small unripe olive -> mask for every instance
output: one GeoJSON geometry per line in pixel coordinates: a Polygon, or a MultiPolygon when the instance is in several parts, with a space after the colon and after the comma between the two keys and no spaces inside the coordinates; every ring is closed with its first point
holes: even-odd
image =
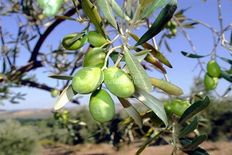
{"type": "Polygon", "coordinates": [[[101,89],[102,90],[97,90],[94,92],[92,94],[90,98],[89,105],[89,109],[92,116],[95,120],[103,123],[104,122],[110,121],[114,116],[115,112],[115,108],[113,100],[111,97],[105,90],[101,89]]]}
{"type": "Polygon", "coordinates": [[[51,96],[54,97],[58,96],[60,93],[60,91],[56,89],[52,89],[51,92],[51,96]]]}
{"type": "Polygon", "coordinates": [[[100,68],[96,67],[84,67],[75,74],[72,80],[72,87],[75,92],[82,94],[87,94],[91,92],[92,92],[98,88],[103,81],[103,74],[100,68]]]}
{"type": "Polygon", "coordinates": [[[98,67],[102,68],[104,65],[106,54],[102,48],[96,47],[94,48],[89,48],[88,52],[85,55],[83,62],[83,66],[86,67],[98,67]]]}
{"type": "Polygon", "coordinates": [[[96,47],[99,47],[107,43],[108,42],[109,42],[106,38],[99,33],[95,31],[90,31],[88,34],[88,40],[90,44],[96,47]]]}
{"type": "Polygon", "coordinates": [[[76,40],[72,40],[79,34],[72,33],[72,34],[67,35],[63,38],[62,43],[63,47],[68,50],[75,50],[79,49],[84,46],[84,45],[87,41],[87,37],[85,36],[82,37],[76,40]]]}
{"type": "Polygon", "coordinates": [[[191,104],[187,101],[185,100],[175,99],[171,101],[169,101],[164,103],[164,106],[166,111],[170,116],[170,114],[174,114],[178,116],[181,116],[184,112],[190,105],[191,104]]]}
{"type": "Polygon", "coordinates": [[[221,72],[221,70],[219,66],[215,60],[212,60],[208,62],[207,65],[207,70],[208,74],[212,77],[217,77],[218,78],[220,76],[221,72]]]}
{"type": "Polygon", "coordinates": [[[207,73],[204,78],[204,85],[206,90],[211,90],[215,89],[218,83],[218,78],[209,76],[207,73]]]}
{"type": "Polygon", "coordinates": [[[104,71],[104,83],[105,83],[107,88],[108,88],[110,92],[119,97],[120,97],[124,98],[129,97],[133,95],[135,91],[135,89],[134,85],[132,81],[126,73],[120,69],[116,67],[111,67],[105,70],[104,71]]]}

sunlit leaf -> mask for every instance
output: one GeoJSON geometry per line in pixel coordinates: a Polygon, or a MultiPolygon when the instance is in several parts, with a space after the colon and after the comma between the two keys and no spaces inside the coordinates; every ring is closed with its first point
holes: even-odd
{"type": "Polygon", "coordinates": [[[97,31],[103,35],[104,36],[105,36],[105,32],[104,32],[102,20],[100,16],[96,7],[96,6],[93,5],[90,0],[81,0],[81,5],[84,12],[89,18],[91,22],[95,25],[97,31]]]}
{"type": "Polygon", "coordinates": [[[168,125],[168,120],[164,107],[163,103],[152,95],[146,91],[142,90],[144,89],[137,88],[135,95],[136,98],[149,108],[163,121],[166,126],[168,125]]]}
{"type": "Polygon", "coordinates": [[[74,92],[71,86],[72,85],[68,86],[62,91],[61,95],[60,95],[55,103],[54,108],[54,110],[58,110],[62,108],[69,102],[72,100],[73,96],[75,96],[76,93],[74,92]]]}
{"type": "Polygon", "coordinates": [[[113,13],[113,12],[110,5],[109,4],[107,0],[98,0],[96,1],[98,5],[98,6],[101,10],[103,14],[106,19],[113,27],[117,29],[117,24],[115,19],[112,13],[113,13]]]}
{"type": "Polygon", "coordinates": [[[187,120],[191,118],[196,114],[208,107],[208,106],[210,102],[209,98],[206,95],[205,99],[197,101],[194,103],[187,109],[185,111],[182,115],[180,119],[179,118],[179,122],[180,124],[185,122],[187,120]]]}
{"type": "Polygon", "coordinates": [[[172,17],[174,13],[177,8],[177,0],[170,0],[170,2],[163,8],[158,16],[152,25],[142,36],[138,41],[136,44],[136,46],[140,45],[144,43],[155,36],[156,35],[164,28],[167,23],[172,17]]]}
{"type": "Polygon", "coordinates": [[[62,80],[72,80],[73,77],[72,76],[64,75],[57,75],[56,74],[48,76],[51,78],[62,80]]]}
{"type": "Polygon", "coordinates": [[[146,72],[134,55],[130,53],[130,52],[125,46],[124,51],[124,53],[126,64],[132,78],[134,83],[137,87],[147,91],[150,92],[152,90],[152,86],[148,76],[146,72]]]}
{"type": "Polygon", "coordinates": [[[179,133],[178,137],[181,138],[188,135],[188,134],[192,132],[197,128],[198,124],[198,119],[196,117],[192,120],[194,121],[189,122],[191,123],[187,125],[179,131],[179,133]]]}
{"type": "Polygon", "coordinates": [[[148,55],[145,57],[145,61],[149,62],[151,64],[155,67],[159,69],[163,74],[166,74],[167,73],[165,69],[159,61],[150,55],[148,55]]]}
{"type": "Polygon", "coordinates": [[[199,55],[191,53],[185,52],[186,51],[181,51],[182,55],[183,55],[190,58],[202,58],[206,56],[204,55],[199,55]]]}
{"type": "Polygon", "coordinates": [[[183,94],[183,92],[181,88],[171,83],[164,80],[162,80],[155,78],[150,78],[151,82],[153,86],[162,90],[168,94],[171,95],[179,96],[183,94]]]}
{"type": "MultiPolygon", "coordinates": [[[[172,68],[172,66],[170,62],[166,59],[164,55],[152,46],[151,44],[147,43],[143,43],[142,46],[147,49],[150,50],[151,50],[150,53],[161,62],[167,66],[171,68],[172,68]]],[[[137,35],[130,33],[129,34],[134,40],[138,41],[139,39],[137,35]]]]}
{"type": "Polygon", "coordinates": [[[141,62],[143,61],[150,51],[151,50],[142,50],[142,51],[135,53],[135,55],[138,61],[141,62]]]}
{"type": "Polygon", "coordinates": [[[115,0],[108,0],[108,2],[115,13],[116,14],[121,17],[127,20],[128,21],[131,19],[123,12],[121,8],[115,0]]]}
{"type": "Polygon", "coordinates": [[[160,8],[166,5],[167,4],[167,0],[140,0],[141,9],[140,18],[141,19],[149,17],[149,16],[159,8],[160,8]]]}
{"type": "Polygon", "coordinates": [[[139,113],[128,101],[128,100],[122,98],[118,98],[124,108],[128,114],[135,122],[141,129],[142,127],[142,120],[139,113]]]}

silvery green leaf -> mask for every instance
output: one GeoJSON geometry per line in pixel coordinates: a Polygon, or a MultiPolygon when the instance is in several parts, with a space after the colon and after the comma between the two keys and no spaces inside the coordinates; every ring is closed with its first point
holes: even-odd
{"type": "Polygon", "coordinates": [[[146,91],[143,90],[139,88],[138,87],[135,93],[135,97],[145,105],[151,109],[164,123],[167,127],[168,125],[168,119],[165,111],[164,106],[162,102],[156,98],[151,94],[146,91]]]}
{"type": "Polygon", "coordinates": [[[151,82],[146,72],[140,63],[134,55],[129,52],[129,51],[126,46],[124,49],[124,51],[125,61],[128,69],[135,85],[139,88],[145,90],[149,92],[153,89],[152,88],[151,82]]]}
{"type": "Polygon", "coordinates": [[[73,96],[75,96],[75,93],[72,88],[70,84],[69,86],[68,86],[62,91],[61,95],[60,95],[55,103],[54,108],[55,111],[60,109],[64,107],[66,104],[72,100],[73,96]]]}

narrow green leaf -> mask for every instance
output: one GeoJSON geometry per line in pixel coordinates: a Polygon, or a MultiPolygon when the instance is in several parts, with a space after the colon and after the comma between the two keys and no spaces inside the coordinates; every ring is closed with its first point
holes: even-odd
{"type": "Polygon", "coordinates": [[[170,2],[163,8],[158,16],[152,25],[142,36],[138,41],[135,46],[136,46],[140,45],[144,43],[156,35],[164,28],[167,23],[172,17],[174,13],[177,8],[177,0],[170,0],[170,2]]]}
{"type": "Polygon", "coordinates": [[[183,92],[181,88],[171,83],[164,80],[162,80],[155,78],[150,78],[152,85],[162,90],[168,94],[171,95],[179,96],[183,94],[183,92]]]}
{"type": "Polygon", "coordinates": [[[209,153],[205,150],[200,147],[196,148],[195,150],[191,151],[183,151],[185,152],[189,155],[209,155],[209,153]]]}
{"type": "Polygon", "coordinates": [[[181,124],[185,122],[187,120],[194,116],[196,114],[208,107],[208,106],[210,102],[209,98],[206,96],[204,100],[201,100],[197,101],[194,103],[187,109],[185,111],[182,115],[180,119],[179,118],[179,123],[181,124]]]}
{"type": "Polygon", "coordinates": [[[231,66],[232,64],[232,60],[227,58],[221,57],[219,57],[220,59],[230,64],[231,66]]]}
{"type": "Polygon", "coordinates": [[[72,85],[70,85],[66,87],[58,98],[56,102],[55,101],[54,109],[55,111],[60,109],[64,107],[66,104],[72,100],[73,96],[75,96],[76,93],[74,92],[71,86],[72,85]]]}
{"type": "Polygon", "coordinates": [[[142,120],[138,111],[130,104],[128,100],[122,98],[118,98],[124,108],[128,114],[135,122],[141,129],[142,127],[142,120]]]}
{"type": "Polygon", "coordinates": [[[105,35],[104,29],[103,27],[103,23],[101,18],[96,7],[96,6],[93,5],[90,0],[81,0],[81,5],[84,12],[89,18],[91,22],[95,25],[97,31],[103,35],[104,37],[105,35]]]}
{"type": "Polygon", "coordinates": [[[142,50],[142,51],[135,53],[135,55],[138,61],[141,62],[142,62],[150,51],[151,50],[142,50]]]}
{"type": "Polygon", "coordinates": [[[123,18],[124,19],[126,19],[128,21],[131,19],[123,12],[121,8],[115,0],[108,0],[108,2],[115,13],[117,15],[123,18]]]}
{"type": "Polygon", "coordinates": [[[118,29],[117,26],[116,20],[115,19],[112,13],[113,12],[110,5],[109,4],[107,0],[98,0],[96,1],[98,5],[98,6],[101,10],[103,14],[106,19],[114,28],[118,29]]]}
{"type": "Polygon", "coordinates": [[[168,125],[168,120],[164,107],[163,103],[152,95],[146,91],[142,90],[144,89],[137,88],[136,92],[135,93],[135,97],[145,105],[149,108],[163,121],[166,126],[168,125]]]}
{"type": "Polygon", "coordinates": [[[140,0],[141,6],[142,6],[141,10],[140,19],[143,19],[148,17],[159,8],[160,8],[166,5],[167,4],[167,0],[140,0]],[[146,2],[149,1],[150,1],[150,3],[146,2]]]}
{"type": "Polygon", "coordinates": [[[146,72],[143,67],[142,67],[140,63],[133,54],[131,54],[127,48],[128,47],[124,47],[124,53],[126,64],[130,73],[134,83],[137,87],[147,91],[150,92],[152,90],[152,86],[148,76],[146,72]]]}
{"type": "Polygon", "coordinates": [[[72,80],[73,77],[72,76],[64,75],[57,75],[56,74],[48,76],[51,78],[62,80],[72,80]]]}
{"type": "Polygon", "coordinates": [[[156,68],[157,68],[164,74],[168,73],[166,71],[166,70],[159,61],[150,55],[148,55],[145,57],[145,61],[149,62],[151,64],[156,68]]]}
{"type": "MultiPolygon", "coordinates": [[[[142,46],[147,49],[150,50],[151,50],[150,53],[161,62],[167,66],[171,68],[172,68],[172,66],[170,62],[166,59],[164,55],[152,46],[151,44],[147,43],[143,43],[142,46]]],[[[138,41],[139,39],[137,35],[130,33],[129,34],[134,40],[138,41]]]]}
{"type": "Polygon", "coordinates": [[[203,142],[207,139],[207,135],[201,135],[193,139],[191,143],[183,146],[183,150],[194,150],[203,142]]]}
{"type": "Polygon", "coordinates": [[[145,148],[154,141],[158,138],[159,138],[159,136],[163,133],[161,131],[159,132],[158,133],[153,135],[149,138],[148,138],[146,142],[144,142],[144,143],[139,149],[136,153],[136,155],[140,155],[145,148]]]}
{"type": "Polygon", "coordinates": [[[205,57],[205,55],[203,56],[204,55],[199,55],[191,53],[186,53],[188,52],[181,51],[182,55],[183,55],[190,58],[201,58],[205,57]]]}
{"type": "Polygon", "coordinates": [[[232,47],[232,32],[231,30],[230,39],[230,44],[232,47]]]}
{"type": "Polygon", "coordinates": [[[229,82],[231,82],[232,84],[232,75],[229,74],[223,71],[222,71],[220,76],[229,82]]]}
{"type": "Polygon", "coordinates": [[[196,117],[192,120],[194,121],[190,121],[192,122],[180,130],[178,137],[181,138],[188,135],[188,134],[192,132],[197,128],[198,124],[198,120],[196,117]]]}

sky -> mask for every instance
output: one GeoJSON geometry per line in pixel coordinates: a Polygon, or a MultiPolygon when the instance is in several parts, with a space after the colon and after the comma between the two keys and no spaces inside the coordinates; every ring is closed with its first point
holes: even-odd
{"type": "MultiPolygon", "coordinates": [[[[194,68],[197,62],[196,60],[190,59],[183,56],[179,51],[187,51],[191,52],[191,49],[189,45],[180,30],[178,30],[176,38],[169,41],[173,52],[169,53],[164,47],[160,49],[172,64],[173,66],[172,70],[166,67],[170,81],[183,89],[185,95],[189,94],[191,85],[193,84],[193,77],[199,74],[199,68],[194,70],[194,68]]],[[[205,3],[201,0],[178,0],[178,9],[190,8],[186,13],[187,16],[191,18],[201,20],[218,29],[219,25],[217,18],[217,5],[216,0],[209,0],[205,3]]],[[[24,87],[18,88],[13,90],[28,94],[27,95],[25,100],[20,102],[20,104],[13,104],[6,102],[3,106],[0,105],[0,109],[14,110],[19,109],[49,108],[52,108],[56,99],[51,97],[50,93],[48,92],[32,88],[24,87]]],[[[212,36],[211,32],[207,29],[201,26],[196,26],[196,29],[191,30],[187,30],[193,42],[197,49],[198,54],[204,55],[209,53],[212,49],[212,36]]],[[[83,28],[80,24],[69,21],[65,21],[55,29],[47,39],[41,50],[47,50],[47,45],[52,43],[52,45],[54,48],[58,46],[63,36],[70,33],[79,31],[83,28]]],[[[222,0],[222,5],[223,11],[222,13],[224,21],[224,25],[228,25],[232,20],[232,16],[231,12],[232,8],[232,0],[222,0]]],[[[57,86],[57,81],[46,78],[50,74],[45,72],[42,68],[37,71],[38,80],[42,82],[47,83],[52,86],[57,86]]],[[[3,26],[7,26],[7,30],[17,30],[17,20],[9,17],[0,20],[3,26]]],[[[228,81],[220,80],[217,90],[219,93],[223,91],[226,85],[228,85],[228,81]]],[[[218,54],[225,57],[230,57],[227,51],[222,48],[218,48],[218,54]]],[[[23,65],[26,57],[27,60],[29,55],[25,53],[21,55],[18,63],[23,65]]],[[[159,72],[153,71],[155,72],[149,73],[149,74],[155,77],[162,78],[162,76],[159,72]]],[[[88,102],[88,95],[80,100],[83,104],[88,102]]],[[[220,65],[227,67],[227,64],[219,60],[220,65]]],[[[138,30],[138,34],[141,36],[144,32],[144,30],[138,30]]],[[[209,59],[209,57],[203,59],[206,63],[209,59]]],[[[227,39],[230,34],[226,34],[227,39]]],[[[156,37],[160,37],[159,35],[156,37]]]]}

